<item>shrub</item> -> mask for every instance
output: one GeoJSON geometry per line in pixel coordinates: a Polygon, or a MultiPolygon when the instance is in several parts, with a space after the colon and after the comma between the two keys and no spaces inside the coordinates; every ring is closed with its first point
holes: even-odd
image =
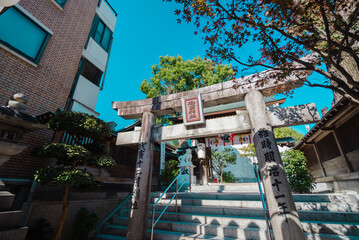
{"type": "Polygon", "coordinates": [[[281,153],[281,155],[285,171],[289,181],[291,187],[294,192],[303,193],[307,193],[314,189],[316,184],[315,179],[311,174],[309,170],[306,165],[307,161],[302,151],[296,150],[291,149],[281,153]]]}
{"type": "Polygon", "coordinates": [[[48,221],[47,219],[43,218],[39,218],[35,223],[29,226],[29,228],[28,232],[26,236],[26,240],[51,240],[53,236],[54,232],[54,229],[48,221]]]}
{"type": "Polygon", "coordinates": [[[161,174],[160,179],[162,183],[168,185],[175,179],[178,174],[180,170],[177,166],[179,164],[177,160],[170,160],[165,163],[165,167],[161,172],[161,174]]]}
{"type": "Polygon", "coordinates": [[[223,182],[228,183],[235,183],[236,180],[233,174],[229,171],[228,172],[224,172],[222,178],[223,176],[223,182]]]}
{"type": "Polygon", "coordinates": [[[77,135],[85,137],[89,137],[99,139],[105,138],[110,134],[111,130],[110,126],[102,120],[90,115],[84,113],[72,112],[57,112],[50,120],[48,124],[50,129],[57,131],[65,131],[72,135],[77,135]]]}
{"type": "Polygon", "coordinates": [[[98,221],[99,219],[96,214],[91,212],[87,209],[82,207],[78,213],[77,212],[74,229],[74,234],[75,240],[86,240],[90,238],[88,236],[90,231],[94,229],[95,225],[98,221]]]}

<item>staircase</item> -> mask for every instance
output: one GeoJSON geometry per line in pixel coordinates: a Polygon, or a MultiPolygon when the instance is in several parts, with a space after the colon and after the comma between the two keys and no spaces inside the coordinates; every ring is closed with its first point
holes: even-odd
{"type": "Polygon", "coordinates": [[[10,210],[13,204],[14,199],[15,195],[7,191],[1,191],[5,186],[1,180],[0,183],[0,240],[24,240],[26,236],[28,227],[20,227],[19,225],[22,212],[21,210],[17,210],[13,211],[10,210]]]}
{"type": "MultiPolygon", "coordinates": [[[[154,236],[155,240],[167,239],[166,240],[223,239],[229,240],[236,239],[267,239],[266,224],[259,194],[256,190],[256,183],[239,186],[214,184],[207,186],[194,186],[192,193],[185,192],[178,195],[178,213],[175,212],[174,200],[155,227],[154,236]],[[242,192],[234,192],[236,186],[242,192]]],[[[359,195],[328,194],[295,194],[294,199],[307,240],[324,240],[342,239],[359,240],[359,210],[358,206],[359,195]]],[[[114,239],[125,239],[128,221],[129,208],[127,207],[114,216],[109,224],[103,227],[101,234],[97,234],[93,239],[99,240],[114,239]]],[[[161,211],[174,194],[169,192],[157,205],[155,216],[158,217],[161,211]]],[[[151,193],[151,204],[150,209],[152,209],[152,203],[156,201],[160,193],[151,193]]],[[[149,213],[147,238],[149,239],[152,213],[149,213]]]]}

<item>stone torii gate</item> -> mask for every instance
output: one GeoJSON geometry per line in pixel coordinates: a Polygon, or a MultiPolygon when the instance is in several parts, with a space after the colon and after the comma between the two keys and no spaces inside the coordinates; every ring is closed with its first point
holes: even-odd
{"type": "Polygon", "coordinates": [[[262,178],[274,235],[276,240],[292,239],[301,240],[305,238],[303,233],[293,199],[273,133],[271,128],[297,125],[316,122],[320,119],[314,104],[307,104],[298,106],[268,110],[263,99],[263,95],[274,94],[276,89],[291,89],[301,86],[302,81],[298,81],[299,78],[304,79],[307,75],[303,72],[301,76],[290,76],[285,82],[279,83],[272,76],[270,71],[265,71],[262,76],[256,78],[252,76],[242,79],[244,81],[252,79],[239,87],[236,80],[229,81],[194,90],[153,98],[135,101],[113,102],[113,108],[118,110],[118,115],[125,119],[135,119],[142,118],[142,128],[136,131],[119,133],[117,139],[117,145],[138,144],[138,151],[129,223],[127,235],[127,239],[132,240],[144,239],[147,224],[152,172],[154,142],[158,142],[179,139],[199,138],[228,133],[252,133],[262,178]],[[155,125],[156,116],[164,115],[183,111],[181,101],[183,97],[193,96],[201,94],[203,102],[203,107],[207,107],[244,100],[246,104],[246,111],[237,111],[237,115],[216,119],[206,120],[204,124],[193,126],[186,126],[182,124],[167,126],[155,125]],[[261,79],[266,79],[266,84],[257,84],[261,79]]]}

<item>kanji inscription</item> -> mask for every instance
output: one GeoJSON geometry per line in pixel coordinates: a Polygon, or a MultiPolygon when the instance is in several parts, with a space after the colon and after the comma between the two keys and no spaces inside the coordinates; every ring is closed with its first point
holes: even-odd
{"type": "Polygon", "coordinates": [[[184,125],[191,125],[200,124],[204,123],[204,119],[202,103],[201,95],[200,94],[196,96],[184,97],[182,99],[182,109],[183,113],[184,125]]]}

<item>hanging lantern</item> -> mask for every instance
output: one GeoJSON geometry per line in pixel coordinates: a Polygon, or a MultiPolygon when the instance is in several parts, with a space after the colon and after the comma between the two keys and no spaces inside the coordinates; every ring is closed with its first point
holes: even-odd
{"type": "Polygon", "coordinates": [[[205,143],[197,143],[197,153],[198,159],[205,159],[206,157],[206,147],[205,143]]]}

